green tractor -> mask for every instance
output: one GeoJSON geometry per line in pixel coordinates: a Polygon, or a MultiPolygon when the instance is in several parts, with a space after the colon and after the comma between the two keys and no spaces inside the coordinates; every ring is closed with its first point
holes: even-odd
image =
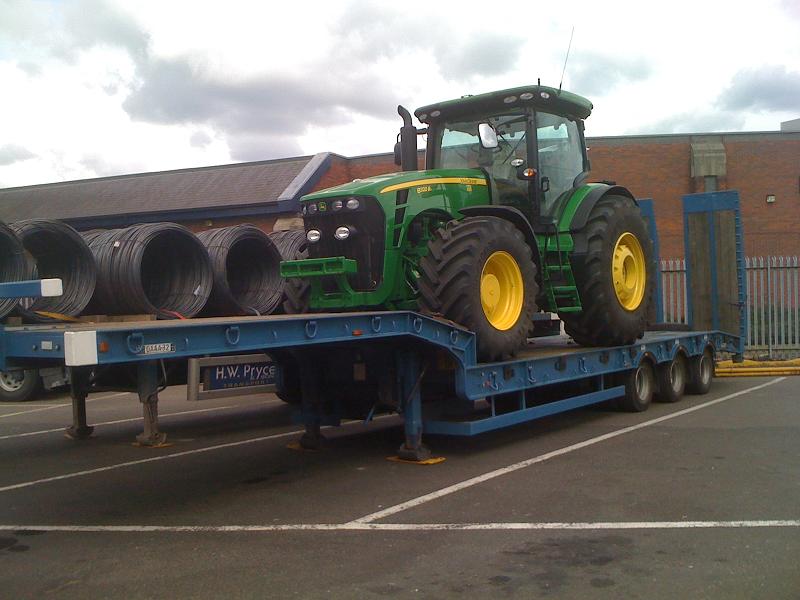
{"type": "Polygon", "coordinates": [[[414,115],[428,127],[416,129],[406,108],[397,107],[403,121],[394,157],[402,172],[366,178],[304,196],[301,202],[307,241],[307,258],[281,263],[281,274],[288,279],[286,311],[291,313],[375,308],[416,310],[450,319],[475,332],[480,360],[506,359],[527,342],[537,310],[557,314],[576,343],[592,346],[629,344],[643,335],[652,289],[652,243],[632,192],[611,182],[587,183],[589,167],[582,121],[592,113],[590,100],[555,88],[536,85],[465,97],[418,108],[414,115]],[[428,134],[424,170],[418,170],[417,135],[428,134]]]}

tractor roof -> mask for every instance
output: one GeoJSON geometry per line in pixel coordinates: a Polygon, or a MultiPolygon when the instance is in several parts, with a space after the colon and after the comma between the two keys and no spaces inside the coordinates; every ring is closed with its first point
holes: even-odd
{"type": "Polygon", "coordinates": [[[414,113],[421,122],[429,122],[452,117],[491,112],[499,110],[503,111],[523,105],[532,105],[538,109],[575,118],[584,119],[590,115],[593,105],[589,100],[576,94],[550,87],[538,85],[530,85],[476,95],[470,95],[457,99],[440,102],[418,108],[414,113]]]}

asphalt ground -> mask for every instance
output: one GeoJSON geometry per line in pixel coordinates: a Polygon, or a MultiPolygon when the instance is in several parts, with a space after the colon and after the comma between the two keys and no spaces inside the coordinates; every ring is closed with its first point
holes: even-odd
{"type": "Polygon", "coordinates": [[[714,381],[711,393],[633,415],[597,408],[580,410],[473,438],[426,437],[435,454],[447,458],[441,465],[421,466],[387,461],[403,439],[398,417],[326,430],[326,448],[313,453],[286,448],[300,435],[287,406],[269,394],[191,403],[185,400],[185,388],[170,388],[160,396],[161,425],[171,446],[153,449],[131,445],[141,426],[139,402],[134,394],[97,394],[88,400],[89,422],[98,426],[92,439],[76,442],[62,436],[71,414],[68,397],[51,395],[31,403],[0,406],[0,593],[1,597],[240,598],[380,598],[508,597],[513,598],[800,598],[800,378],[727,378],[714,381]]]}

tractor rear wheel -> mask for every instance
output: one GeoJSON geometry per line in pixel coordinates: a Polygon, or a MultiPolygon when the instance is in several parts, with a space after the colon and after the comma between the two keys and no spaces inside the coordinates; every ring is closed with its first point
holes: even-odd
{"type": "Polygon", "coordinates": [[[482,360],[495,360],[507,358],[525,343],[536,307],[538,288],[531,248],[527,245],[521,232],[510,222],[496,217],[480,216],[450,222],[443,228],[437,230],[428,245],[428,254],[420,260],[418,286],[420,294],[420,307],[424,312],[441,315],[466,327],[476,333],[478,358],[482,360]]]}
{"type": "Polygon", "coordinates": [[[578,234],[586,237],[586,253],[572,255],[572,268],[582,305],[582,312],[558,314],[565,324],[565,331],[579,344],[587,346],[618,345],[630,344],[643,335],[653,289],[652,244],[646,225],[637,207],[628,197],[610,195],[603,198],[592,208],[585,228],[578,234]]]}

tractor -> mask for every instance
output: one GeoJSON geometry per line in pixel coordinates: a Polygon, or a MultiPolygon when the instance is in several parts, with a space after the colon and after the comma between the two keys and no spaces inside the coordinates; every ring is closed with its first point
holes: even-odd
{"type": "Polygon", "coordinates": [[[395,148],[395,161],[403,171],[361,179],[306,195],[300,200],[307,242],[306,257],[281,263],[281,273],[287,280],[287,313],[365,309],[416,310],[448,319],[474,331],[480,360],[505,360],[526,344],[537,311],[556,313],[575,343],[590,346],[630,344],[643,335],[653,287],[652,242],[632,192],[614,182],[587,183],[589,165],[583,123],[593,110],[592,102],[578,95],[543,85],[532,85],[431,104],[414,111],[424,128],[414,127],[410,113],[400,105],[397,110],[403,121],[395,148]],[[418,135],[427,135],[424,170],[419,169],[418,135]]]}

